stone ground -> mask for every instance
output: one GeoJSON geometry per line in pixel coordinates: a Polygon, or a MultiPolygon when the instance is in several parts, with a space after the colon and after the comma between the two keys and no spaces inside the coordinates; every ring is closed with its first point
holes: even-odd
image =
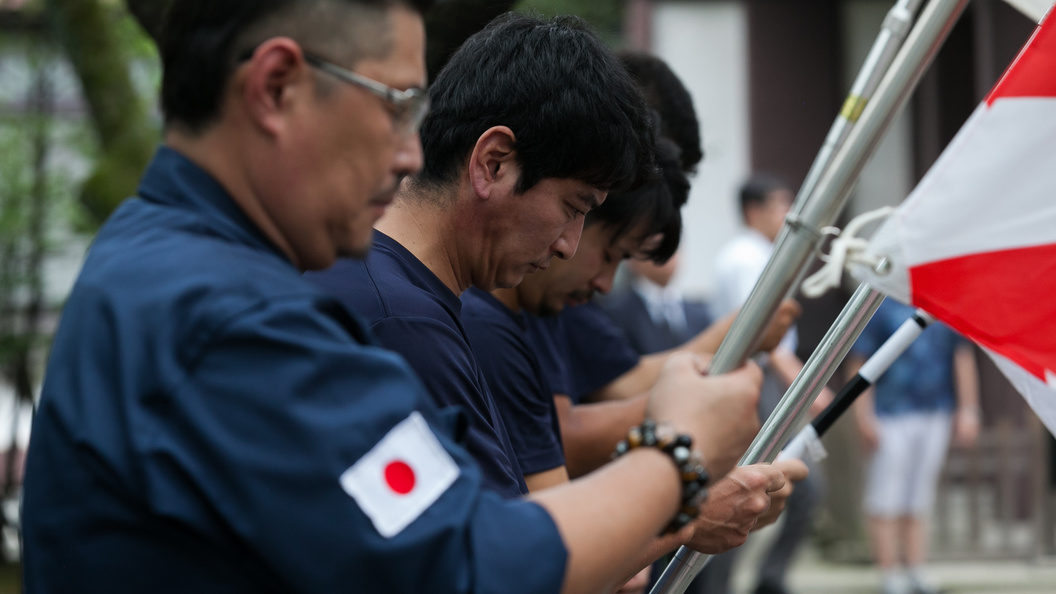
{"type": "MultiPolygon", "coordinates": [[[[1056,557],[1034,560],[997,560],[935,561],[928,564],[928,573],[945,593],[1000,594],[1019,594],[1056,593],[1056,557]]],[[[789,586],[795,594],[875,594],[879,592],[880,574],[873,566],[863,563],[835,563],[822,559],[814,549],[808,546],[800,555],[790,571],[789,586]]],[[[750,594],[754,584],[752,564],[758,562],[759,553],[767,539],[758,539],[749,543],[735,570],[734,583],[734,594],[750,594]]],[[[769,528],[758,536],[766,535],[769,528]]]]}

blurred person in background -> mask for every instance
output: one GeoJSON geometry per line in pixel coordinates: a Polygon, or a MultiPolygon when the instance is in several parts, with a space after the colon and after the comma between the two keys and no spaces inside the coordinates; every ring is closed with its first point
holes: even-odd
{"type": "MultiPolygon", "coordinates": [[[[980,428],[979,389],[974,347],[945,325],[935,322],[926,329],[855,404],[855,418],[864,446],[871,455],[866,474],[864,501],[873,556],[882,573],[881,593],[886,594],[932,594],[940,590],[923,571],[928,551],[928,524],[934,503],[935,493],[952,431],[956,446],[969,447],[975,443],[980,428]]],[[[847,356],[849,376],[853,377],[865,362],[914,312],[914,308],[886,298],[847,356]]]]}
{"type": "Polygon", "coordinates": [[[597,301],[599,305],[623,331],[632,347],[641,355],[647,355],[677,347],[705,329],[713,322],[708,306],[700,301],[686,299],[680,290],[672,281],[677,273],[681,254],[677,252],[664,263],[641,259],[630,259],[623,265],[629,276],[625,285],[608,296],[597,301]]]}
{"type": "MultiPolygon", "coordinates": [[[[774,245],[794,200],[794,193],[786,182],[771,175],[760,173],[749,177],[739,191],[739,202],[744,228],[720,250],[716,258],[715,294],[712,303],[716,315],[723,315],[735,310],[744,304],[771,257],[774,245]]],[[[787,592],[786,575],[796,552],[808,535],[813,511],[822,497],[823,481],[819,466],[811,464],[811,475],[799,485],[788,503],[784,521],[778,528],[779,533],[765,554],[759,568],[755,594],[783,594],[787,592]]],[[[765,422],[804,365],[796,354],[797,337],[794,325],[763,361],[764,385],[760,400],[759,418],[765,422]]],[[[703,591],[709,594],[725,594],[729,592],[731,575],[736,556],[735,551],[717,558],[700,574],[706,583],[703,591]]],[[[832,400],[833,394],[826,387],[811,407],[811,415],[819,413],[832,400]]]]}

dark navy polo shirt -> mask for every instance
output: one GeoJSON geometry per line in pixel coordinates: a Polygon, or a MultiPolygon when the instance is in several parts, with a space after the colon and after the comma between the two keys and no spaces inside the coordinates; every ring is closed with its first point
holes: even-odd
{"type": "Polygon", "coordinates": [[[490,294],[472,287],[462,297],[462,318],[473,349],[507,428],[519,464],[525,474],[529,475],[563,466],[565,462],[553,393],[543,373],[535,351],[528,343],[526,315],[511,310],[490,294]]]}
{"type": "Polygon", "coordinates": [[[613,381],[636,366],[641,358],[630,343],[625,334],[596,303],[588,303],[580,306],[566,308],[560,313],[570,356],[569,364],[577,397],[581,400],[613,381]]]}
{"type": "Polygon", "coordinates": [[[508,434],[460,319],[462,302],[446,285],[417,258],[396,241],[380,232],[375,232],[374,247],[366,260],[340,260],[329,270],[305,274],[308,280],[344,302],[348,307],[364,318],[383,346],[402,355],[422,379],[437,404],[442,407],[459,406],[468,417],[468,431],[463,444],[482,468],[485,486],[507,497],[517,497],[528,492],[508,434]]]}
{"type": "Polygon", "coordinates": [[[531,339],[538,349],[546,367],[545,371],[564,391],[555,389],[555,393],[567,395],[576,404],[638,365],[640,356],[630,344],[625,334],[596,304],[589,303],[581,306],[566,308],[555,318],[535,318],[530,323],[531,339]]]}
{"type": "Polygon", "coordinates": [[[555,395],[562,395],[573,399],[576,392],[569,365],[568,343],[564,336],[563,321],[560,317],[543,317],[527,314],[525,318],[527,330],[527,337],[529,344],[534,350],[540,363],[544,377],[555,395]]]}
{"type": "Polygon", "coordinates": [[[543,508],[525,501],[508,501],[481,488],[481,474],[407,364],[396,354],[379,348],[359,320],[334,299],[306,283],[298,270],[258,232],[225,192],[207,173],[171,149],[160,148],[146,173],[137,198],[125,202],[99,232],[66,305],[56,333],[29,448],[23,496],[24,585],[27,593],[99,593],[444,592],[557,592],[562,585],[566,553],[555,525],[543,508]],[[453,482],[403,528],[386,538],[342,485],[341,476],[416,410],[457,467],[453,482]]]}

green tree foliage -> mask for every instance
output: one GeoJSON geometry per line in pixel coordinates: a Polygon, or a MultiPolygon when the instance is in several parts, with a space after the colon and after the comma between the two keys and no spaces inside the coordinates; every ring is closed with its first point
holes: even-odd
{"type": "Polygon", "coordinates": [[[553,16],[563,14],[573,14],[579,16],[591,24],[605,41],[614,46],[619,45],[622,37],[625,0],[522,0],[516,4],[516,11],[538,14],[544,16],[553,16]]]}
{"type": "Polygon", "coordinates": [[[54,94],[54,56],[44,48],[30,46],[29,58],[32,75],[25,98],[26,111],[0,119],[0,376],[14,387],[19,398],[28,402],[32,397],[42,363],[41,356],[46,342],[43,320],[52,305],[47,302],[44,271],[45,259],[55,246],[51,239],[57,230],[68,232],[75,224],[71,219],[77,209],[72,207],[73,184],[53,155],[55,146],[79,145],[80,130],[76,124],[58,124],[52,114],[54,94]]]}

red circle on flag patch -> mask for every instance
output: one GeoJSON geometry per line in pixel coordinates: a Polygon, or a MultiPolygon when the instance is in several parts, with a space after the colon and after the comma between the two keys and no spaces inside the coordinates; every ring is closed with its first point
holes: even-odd
{"type": "Polygon", "coordinates": [[[386,482],[390,489],[396,493],[401,495],[406,494],[413,490],[416,480],[414,470],[407,464],[399,460],[388,463],[384,470],[384,474],[386,482]]]}

